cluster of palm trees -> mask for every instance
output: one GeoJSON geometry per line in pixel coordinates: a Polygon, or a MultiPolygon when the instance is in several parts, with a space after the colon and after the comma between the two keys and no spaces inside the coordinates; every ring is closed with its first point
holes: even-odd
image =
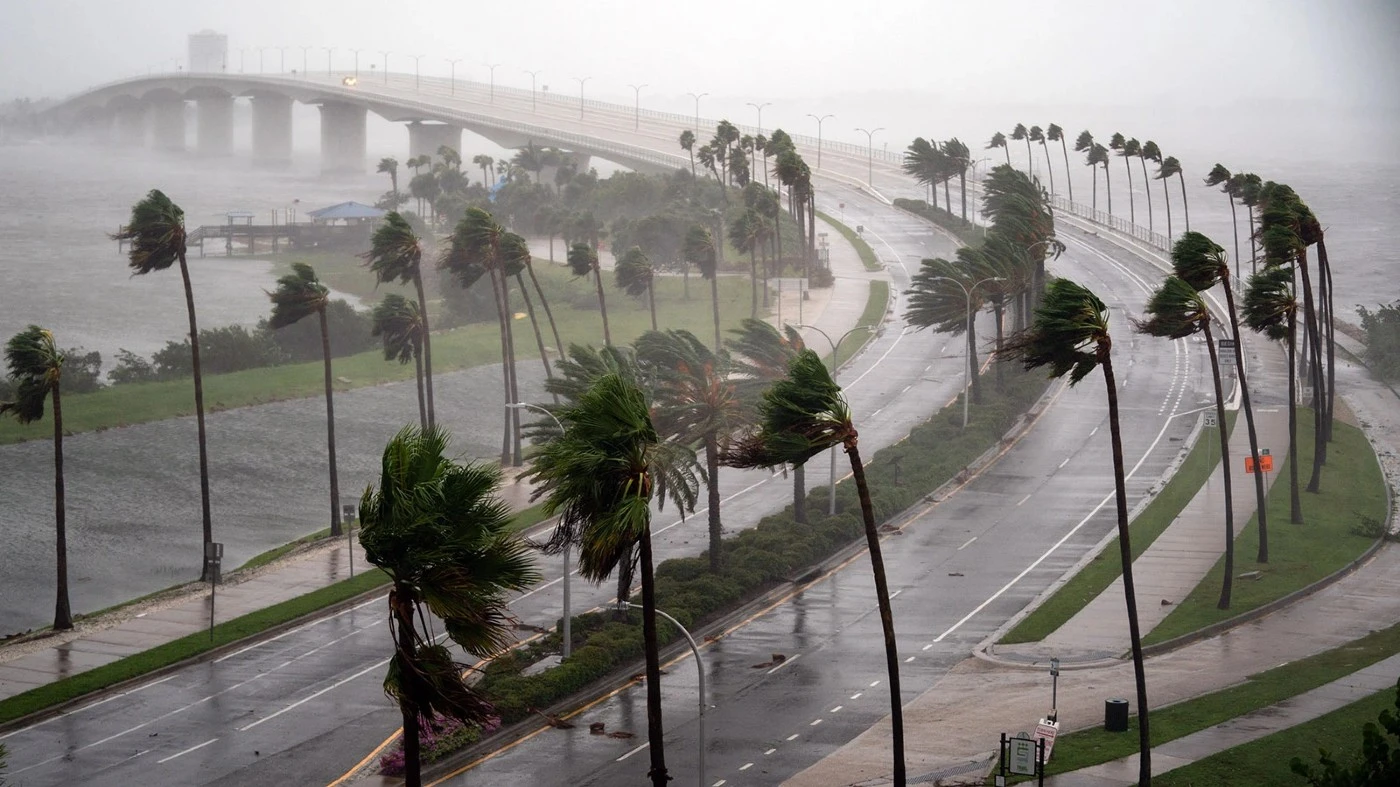
{"type": "Polygon", "coordinates": [[[928,189],[930,204],[937,209],[937,186],[941,183],[944,189],[945,210],[953,216],[949,182],[955,177],[960,181],[961,219],[967,222],[966,177],[974,163],[969,148],[955,137],[943,142],[918,137],[908,146],[902,164],[903,171],[928,189]]]}

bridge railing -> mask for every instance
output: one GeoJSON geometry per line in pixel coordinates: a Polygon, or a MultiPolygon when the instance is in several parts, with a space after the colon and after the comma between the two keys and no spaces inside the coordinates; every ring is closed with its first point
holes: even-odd
{"type": "Polygon", "coordinates": [[[1068,200],[1062,197],[1051,197],[1051,204],[1056,210],[1066,212],[1134,238],[1164,252],[1170,252],[1171,241],[1166,235],[1152,231],[1145,227],[1132,223],[1126,219],[1101,211],[1095,210],[1090,206],[1068,200]]]}

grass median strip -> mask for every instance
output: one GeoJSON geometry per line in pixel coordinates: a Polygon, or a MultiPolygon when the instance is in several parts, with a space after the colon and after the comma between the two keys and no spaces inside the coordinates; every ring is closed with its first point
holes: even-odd
{"type": "Polygon", "coordinates": [[[381,570],[374,569],[340,582],[214,626],[212,639],[208,630],[200,631],[151,649],[23,693],[0,702],[0,724],[64,703],[194,657],[214,649],[264,632],[272,628],[386,585],[389,579],[381,570]]]}
{"type": "Polygon", "coordinates": [[[817,216],[838,230],[843,237],[855,247],[863,264],[867,271],[880,271],[884,269],[874,251],[866,241],[849,227],[822,211],[817,211],[817,216]]]}
{"type": "MultiPolygon", "coordinates": [[[[1151,736],[1154,747],[1314,689],[1383,660],[1400,651],[1400,623],[1342,646],[1250,676],[1243,684],[1169,706],[1151,709],[1151,736]]],[[[1058,741],[1046,774],[1063,773],[1106,762],[1137,753],[1136,717],[1132,717],[1130,731],[1123,733],[1109,733],[1098,727],[1062,735],[1058,741]]],[[[1352,726],[1349,733],[1353,744],[1360,727],[1352,726]]],[[[1231,783],[1206,780],[1180,783],[1211,784],[1231,783]]],[[[1306,747],[1292,753],[1307,755],[1315,749],[1306,747]]],[[[1264,779],[1253,783],[1276,784],[1280,782],[1264,779]]]]}
{"type": "Polygon", "coordinates": [[[871,281],[866,305],[856,325],[872,328],[872,330],[858,330],[851,334],[851,338],[839,347],[832,366],[836,368],[860,352],[875,336],[875,330],[880,324],[888,308],[890,288],[887,281],[871,281]]]}
{"type": "MultiPolygon", "coordinates": [[[[1040,641],[1063,625],[1122,575],[1116,538],[1050,597],[1002,638],[1000,645],[1040,641]]],[[[1202,434],[1182,464],[1155,498],[1131,523],[1130,530],[1134,560],[1149,548],[1201,489],[1219,462],[1218,434],[1211,430],[1202,434]]],[[[1237,413],[1227,413],[1227,423],[1232,429],[1237,413]]]]}

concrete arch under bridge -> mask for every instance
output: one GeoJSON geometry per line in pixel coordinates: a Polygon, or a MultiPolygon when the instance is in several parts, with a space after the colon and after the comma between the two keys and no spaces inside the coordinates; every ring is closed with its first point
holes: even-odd
{"type": "Polygon", "coordinates": [[[118,144],[172,151],[186,151],[187,123],[194,121],[196,154],[211,157],[232,155],[236,103],[245,99],[251,106],[251,136],[253,165],[274,167],[288,164],[292,155],[294,102],[319,108],[321,171],[363,173],[368,166],[366,125],[369,112],[407,128],[410,156],[435,155],[442,145],[461,151],[463,130],[468,130],[503,148],[554,147],[569,153],[577,167],[585,170],[594,156],[642,171],[669,172],[686,165],[682,157],[601,138],[513,120],[493,113],[491,106],[468,100],[434,101],[389,90],[367,90],[364,82],[350,78],[308,80],[300,77],[220,74],[163,75],[130,78],[99,86],[63,100],[44,114],[49,128],[57,133],[75,133],[118,144]]]}

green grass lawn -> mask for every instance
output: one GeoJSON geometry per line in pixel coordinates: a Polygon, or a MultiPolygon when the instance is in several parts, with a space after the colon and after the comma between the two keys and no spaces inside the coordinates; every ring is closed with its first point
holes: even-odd
{"type": "Polygon", "coordinates": [[[1216,754],[1192,764],[1153,778],[1154,783],[1163,787],[1202,787],[1209,785],[1261,784],[1282,787],[1293,785],[1306,786],[1309,782],[1291,772],[1290,763],[1295,757],[1318,770],[1319,749],[1326,749],[1333,759],[1344,766],[1363,758],[1361,729],[1368,722],[1376,722],[1381,710],[1396,711],[1396,689],[1391,688],[1305,723],[1216,754]]]}
{"type": "MultiPolygon", "coordinates": [[[[1388,488],[1371,447],[1361,430],[1337,420],[1319,494],[1302,493],[1303,525],[1289,523],[1289,486],[1287,461],[1277,464],[1279,475],[1268,493],[1270,563],[1256,563],[1258,537],[1256,517],[1236,539],[1236,577],[1245,572],[1260,571],[1258,580],[1235,579],[1230,610],[1216,609],[1223,572],[1223,556],[1199,585],[1144,640],[1144,644],[1162,642],[1262,606],[1326,577],[1357,558],[1374,540],[1350,532],[1364,517],[1386,520],[1388,488]]],[[[1300,480],[1305,485],[1311,469],[1313,423],[1311,410],[1300,409],[1298,413],[1300,480]]]]}
{"type": "Polygon", "coordinates": [[[832,217],[818,210],[817,216],[838,230],[847,241],[855,247],[865,268],[869,271],[882,271],[883,267],[874,251],[867,242],[849,227],[832,217]]]}
{"type": "MultiPolygon", "coordinates": [[[[1064,585],[1002,638],[1001,644],[1009,644],[1039,641],[1060,627],[1121,576],[1122,568],[1116,538],[1064,585]]],[[[1202,487],[1219,462],[1218,436],[1213,429],[1202,434],[1181,466],[1154,499],[1130,524],[1133,558],[1140,556],[1175,519],[1202,487]]],[[[1232,429],[1237,413],[1227,413],[1227,424],[1232,429]]]]}
{"type": "MultiPolygon", "coordinates": [[[[108,387],[89,394],[64,396],[65,430],[71,434],[105,429],[194,414],[192,383],[187,379],[108,387]]],[[[205,402],[209,412],[323,394],[322,364],[317,361],[205,377],[205,402]]],[[[537,269],[565,343],[602,343],[602,329],[594,285],[558,267],[540,265],[537,269]]],[[[495,322],[479,322],[433,335],[434,372],[447,372],[500,361],[499,338],[495,322]]],[[[689,300],[682,295],[682,282],[674,277],[661,277],[657,284],[657,315],[661,328],[687,328],[703,339],[714,334],[708,287],[692,286],[689,300]]],[[[351,382],[336,382],[337,391],[412,379],[414,366],[386,362],[377,350],[334,359],[334,374],[351,382]]],[[[632,298],[613,286],[607,271],[605,290],[613,342],[628,343],[651,327],[645,299],[632,298]]],[[[749,283],[739,277],[721,277],[719,284],[722,328],[737,327],[739,320],[749,315],[749,283]]],[[[0,420],[0,444],[48,438],[53,427],[45,420],[22,426],[11,418],[0,420]]],[[[527,361],[539,357],[529,320],[517,320],[514,335],[518,361],[527,361]]],[[[513,308],[520,305],[518,294],[513,300],[513,308]]],[[[541,313],[542,330],[549,334],[541,313]]]]}
{"type": "MultiPolygon", "coordinates": [[[[1151,711],[1152,745],[1159,745],[1313,689],[1376,663],[1400,651],[1400,623],[1335,649],[1327,651],[1253,675],[1244,683],[1221,691],[1151,711]]],[[[1064,773],[1137,753],[1136,717],[1132,718],[1128,733],[1107,733],[1101,726],[1064,735],[1059,738],[1047,773],[1064,773]]],[[[1243,782],[1173,782],[1177,784],[1273,784],[1286,783],[1265,780],[1243,782]]],[[[1350,747],[1360,740],[1358,724],[1352,728],[1350,747]]],[[[1292,752],[1306,756],[1316,749],[1305,747],[1292,752]]]]}

